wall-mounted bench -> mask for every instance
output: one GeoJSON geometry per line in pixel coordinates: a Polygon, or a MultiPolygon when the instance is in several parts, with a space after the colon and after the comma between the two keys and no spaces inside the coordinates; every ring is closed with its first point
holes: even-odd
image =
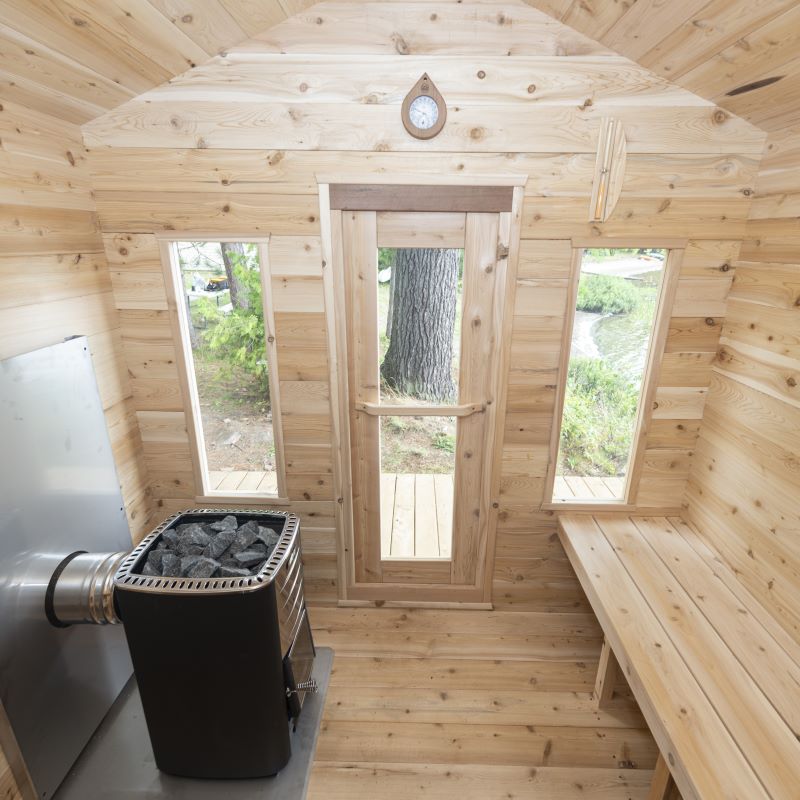
{"type": "Polygon", "coordinates": [[[559,535],[606,636],[594,696],[599,705],[611,697],[617,668],[623,672],[662,753],[654,774],[650,800],[673,798],[676,786],[684,800],[800,799],[800,647],[739,582],[731,569],[694,529],[680,519],[632,517],[619,514],[572,514],[559,517],[559,535]]]}

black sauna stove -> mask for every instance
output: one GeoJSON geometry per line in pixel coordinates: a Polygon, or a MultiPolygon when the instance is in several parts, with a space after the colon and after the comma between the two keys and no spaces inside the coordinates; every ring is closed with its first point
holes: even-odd
{"type": "Polygon", "coordinates": [[[311,677],[315,651],[304,598],[298,517],[281,512],[198,509],[174,515],[144,538],[136,548],[114,563],[119,567],[89,587],[82,561],[98,557],[82,553],[53,576],[48,611],[51,621],[123,622],[157,766],[166,773],[187,777],[222,779],[274,776],[287,764],[291,754],[291,731],[301,711],[304,694],[317,688],[311,677]],[[166,577],[145,573],[149,553],[163,549],[176,528],[194,523],[208,526],[232,515],[239,526],[252,521],[278,539],[264,563],[251,568],[254,574],[219,577],[166,577]],[[92,620],[74,618],[79,605],[92,620]],[[80,570],[83,578],[72,579],[80,570]]]}

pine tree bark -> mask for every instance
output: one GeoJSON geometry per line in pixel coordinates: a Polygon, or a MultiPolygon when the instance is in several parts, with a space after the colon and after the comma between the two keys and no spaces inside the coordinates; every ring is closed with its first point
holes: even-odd
{"type": "Polygon", "coordinates": [[[243,243],[221,242],[221,248],[222,256],[229,287],[231,302],[234,308],[249,309],[249,299],[248,294],[238,278],[235,271],[235,266],[239,265],[243,261],[245,252],[243,243]]]}
{"type": "Polygon", "coordinates": [[[449,402],[455,400],[456,388],[452,373],[453,345],[456,313],[459,263],[459,250],[417,249],[397,249],[392,276],[392,313],[390,341],[381,369],[381,375],[386,384],[398,393],[434,402],[449,402]]]}

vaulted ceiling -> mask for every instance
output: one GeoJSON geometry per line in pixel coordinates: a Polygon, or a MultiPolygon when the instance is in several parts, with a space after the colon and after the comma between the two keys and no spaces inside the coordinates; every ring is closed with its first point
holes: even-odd
{"type": "MultiPolygon", "coordinates": [[[[313,24],[324,24],[326,14],[335,13],[336,3],[323,3],[311,9],[309,0],[0,0],[0,89],[2,96],[79,125],[205,60],[232,45],[264,32],[294,14],[306,15],[313,24]]],[[[526,0],[532,5],[593,39],[766,130],[778,130],[800,122],[800,4],[795,0],[526,0]]],[[[386,34],[400,54],[425,52],[416,40],[417,31],[399,29],[386,34]]],[[[486,7],[498,6],[497,25],[514,24],[514,1],[482,0],[486,7]]]]}

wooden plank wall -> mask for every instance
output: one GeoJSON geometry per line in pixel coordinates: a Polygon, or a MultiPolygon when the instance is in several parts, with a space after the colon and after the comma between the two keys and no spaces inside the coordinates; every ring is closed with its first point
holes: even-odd
{"type": "Polygon", "coordinates": [[[320,278],[310,254],[318,254],[320,229],[316,176],[336,174],[356,181],[366,176],[445,175],[527,175],[519,281],[514,319],[494,598],[500,608],[533,601],[545,608],[573,608],[586,602],[556,537],[553,514],[540,511],[566,302],[571,237],[667,236],[689,239],[659,384],[640,497],[649,509],[677,508],[682,499],[738,250],[765,135],[713,105],[667,83],[529,7],[516,3],[338,3],[321,4],[85,126],[98,212],[109,258],[147,462],[162,515],[190,504],[193,490],[182,408],[153,233],[170,230],[270,233],[286,260],[276,259],[274,282],[281,376],[286,385],[288,476],[292,506],[304,516],[306,569],[317,601],[336,600],[325,328],[320,278]],[[616,213],[603,225],[587,223],[598,131],[606,114],[622,119],[628,141],[627,173],[616,213]],[[424,70],[432,76],[450,106],[442,135],[425,144],[406,135],[399,118],[402,98],[424,70]],[[145,264],[129,264],[133,245],[148,253],[145,264]]]}
{"type": "Polygon", "coordinates": [[[711,387],[687,494],[689,516],[732,565],[741,581],[773,612],[779,623],[800,642],[800,458],[800,221],[800,130],[788,130],[770,136],[758,179],[756,193],[729,300],[719,351],[714,363],[711,387]]]}
{"type": "Polygon", "coordinates": [[[0,307],[0,359],[59,342],[69,335],[87,335],[93,360],[133,539],[146,532],[150,517],[149,496],[131,390],[121,352],[120,326],[90,187],[86,157],[78,127],[5,99],[0,107],[0,307]]]}

